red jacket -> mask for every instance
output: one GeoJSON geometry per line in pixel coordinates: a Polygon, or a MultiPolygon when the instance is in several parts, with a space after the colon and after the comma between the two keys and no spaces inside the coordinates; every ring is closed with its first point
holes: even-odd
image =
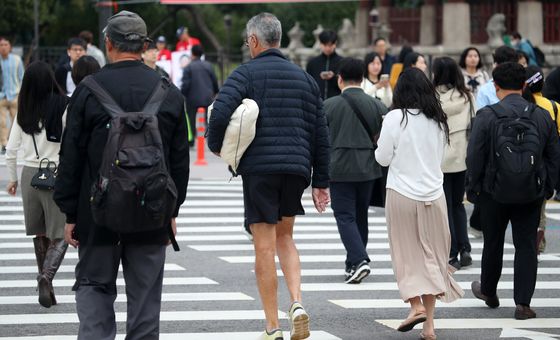
{"type": "Polygon", "coordinates": [[[175,51],[186,51],[193,47],[191,46],[197,45],[201,45],[201,43],[199,39],[192,37],[191,37],[185,42],[181,41],[177,42],[175,51]]]}

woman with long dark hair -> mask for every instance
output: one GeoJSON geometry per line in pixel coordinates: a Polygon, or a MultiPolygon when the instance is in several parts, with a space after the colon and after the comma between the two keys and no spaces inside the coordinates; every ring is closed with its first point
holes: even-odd
{"type": "MultiPolygon", "coordinates": [[[[6,161],[10,178],[7,188],[9,194],[15,196],[18,188],[17,165],[17,156],[18,150],[22,150],[24,162],[20,185],[22,194],[26,234],[35,236],[33,240],[39,274],[37,278],[38,283],[39,303],[46,308],[56,304],[52,281],[63,259],[68,246],[64,240],[64,233],[65,217],[53,200],[53,191],[36,189],[31,186],[31,179],[37,172],[43,158],[57,165],[60,146],[60,141],[64,120],[63,113],[66,107],[68,99],[57,84],[51,66],[38,60],[28,66],[24,74],[18,101],[18,112],[15,123],[12,128],[7,146],[6,161]],[[46,127],[52,127],[56,133],[46,132],[46,127]],[[61,125],[57,130],[56,125],[61,125]]],[[[42,167],[47,166],[43,160],[42,167]]]]}
{"type": "Polygon", "coordinates": [[[393,98],[393,110],[386,115],[375,155],[379,164],[389,167],[387,183],[386,212],[392,263],[402,299],[410,304],[411,308],[408,316],[399,327],[399,331],[410,331],[418,323],[423,323],[422,339],[435,339],[434,322],[435,301],[437,297],[445,302],[451,302],[462,296],[464,292],[452,278],[448,258],[450,250],[450,237],[446,205],[443,188],[443,174],[440,167],[443,157],[445,146],[449,141],[449,130],[447,118],[442,108],[433,85],[422,71],[414,66],[403,71],[397,83],[393,98]]]}
{"type": "Polygon", "coordinates": [[[474,98],[466,86],[460,68],[454,60],[448,56],[434,59],[433,68],[433,82],[440,99],[442,108],[446,115],[449,129],[449,142],[446,146],[444,159],[441,167],[444,174],[443,186],[446,198],[451,239],[451,247],[449,263],[457,269],[472,265],[471,248],[467,231],[467,217],[463,202],[465,191],[467,133],[471,120],[475,114],[474,98]]]}
{"type": "Polygon", "coordinates": [[[462,53],[459,59],[459,65],[461,69],[465,84],[469,90],[473,93],[475,99],[479,88],[490,80],[488,73],[484,70],[482,60],[480,53],[478,49],[474,47],[467,47],[462,53]]]}
{"type": "Polygon", "coordinates": [[[389,83],[389,74],[381,76],[383,65],[380,55],[375,52],[371,52],[366,55],[364,59],[365,68],[364,73],[364,79],[361,84],[361,87],[365,93],[380,100],[387,108],[391,106],[392,102],[392,90],[389,83]]]}

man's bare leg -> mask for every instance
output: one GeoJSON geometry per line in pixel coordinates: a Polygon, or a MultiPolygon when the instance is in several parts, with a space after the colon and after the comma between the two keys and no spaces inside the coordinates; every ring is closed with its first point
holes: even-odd
{"type": "Polygon", "coordinates": [[[279,328],[278,312],[277,289],[278,284],[277,279],[275,260],[276,246],[276,226],[264,223],[258,223],[250,225],[253,236],[253,241],[255,252],[255,272],[260,296],[266,319],[266,329],[269,331],[279,328]]]}
{"type": "Polygon", "coordinates": [[[282,269],[287,287],[291,298],[291,302],[297,301],[301,302],[301,269],[299,255],[293,239],[293,228],[295,220],[295,217],[282,217],[282,219],[276,227],[276,244],[279,261],[282,269]]]}

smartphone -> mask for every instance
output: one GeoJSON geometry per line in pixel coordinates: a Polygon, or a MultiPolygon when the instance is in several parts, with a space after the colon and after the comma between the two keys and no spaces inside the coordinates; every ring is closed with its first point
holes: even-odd
{"type": "Polygon", "coordinates": [[[329,71],[322,71],[320,74],[321,79],[325,79],[329,77],[330,73],[329,71]]]}
{"type": "Polygon", "coordinates": [[[387,74],[382,74],[380,77],[380,81],[385,81],[389,80],[389,75],[387,74]]]}

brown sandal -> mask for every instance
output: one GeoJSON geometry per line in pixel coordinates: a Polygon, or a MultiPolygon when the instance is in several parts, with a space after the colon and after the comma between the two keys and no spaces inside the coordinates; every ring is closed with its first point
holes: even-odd
{"type": "Polygon", "coordinates": [[[417,313],[411,317],[406,319],[397,329],[398,331],[403,332],[407,332],[413,329],[417,324],[425,322],[427,319],[427,314],[424,312],[419,312],[417,313]]]}

